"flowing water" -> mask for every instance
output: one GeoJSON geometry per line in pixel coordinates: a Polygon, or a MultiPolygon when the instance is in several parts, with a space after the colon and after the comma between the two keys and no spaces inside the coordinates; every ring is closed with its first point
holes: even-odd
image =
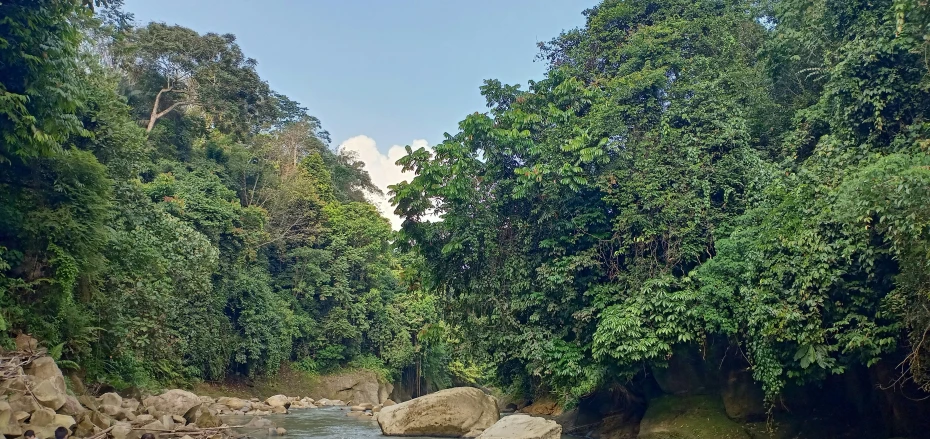
{"type": "MultiPolygon", "coordinates": [[[[263,416],[279,427],[287,429],[287,436],[280,439],[350,439],[387,438],[382,435],[377,423],[369,417],[361,418],[347,417],[348,407],[323,407],[315,409],[300,409],[292,410],[288,415],[273,415],[263,416]]],[[[246,416],[223,417],[224,421],[232,425],[243,425],[252,417],[246,416]]],[[[240,433],[259,439],[265,439],[269,436],[266,428],[261,430],[244,431],[240,433]]],[[[440,439],[428,437],[423,439],[440,439]]],[[[562,436],[566,439],[570,436],[562,436]]]]}

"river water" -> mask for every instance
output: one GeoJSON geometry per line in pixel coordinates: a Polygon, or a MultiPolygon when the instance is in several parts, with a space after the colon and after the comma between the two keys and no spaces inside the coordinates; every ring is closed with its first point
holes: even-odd
{"type": "MultiPolygon", "coordinates": [[[[315,409],[296,409],[285,415],[273,415],[263,416],[279,427],[287,429],[287,436],[279,439],[353,439],[384,438],[376,421],[369,417],[359,418],[346,416],[349,407],[323,407],[315,409]]],[[[228,417],[224,416],[223,421],[231,425],[242,425],[249,421],[251,416],[242,416],[228,417]]],[[[269,437],[267,429],[239,432],[257,439],[265,439],[269,437]]],[[[440,439],[425,436],[423,439],[440,439]]],[[[570,436],[562,436],[566,439],[570,436]]]]}

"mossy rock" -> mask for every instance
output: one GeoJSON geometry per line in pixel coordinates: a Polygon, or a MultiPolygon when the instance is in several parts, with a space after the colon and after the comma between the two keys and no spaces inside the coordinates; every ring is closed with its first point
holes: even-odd
{"type": "Polygon", "coordinates": [[[711,395],[699,395],[697,396],[665,396],[649,401],[648,407],[640,425],[639,439],[750,439],[743,426],[728,418],[722,401],[719,396],[711,395]]]}

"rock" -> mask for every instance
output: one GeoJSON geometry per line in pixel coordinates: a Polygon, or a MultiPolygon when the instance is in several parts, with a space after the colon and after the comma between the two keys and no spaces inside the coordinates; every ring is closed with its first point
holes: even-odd
{"type": "Polygon", "coordinates": [[[122,422],[116,424],[112,430],[110,430],[110,435],[115,439],[127,439],[132,430],[131,424],[122,422]]]}
{"type": "Polygon", "coordinates": [[[201,407],[202,403],[198,396],[190,392],[178,389],[173,389],[160,395],[147,398],[143,401],[143,405],[148,408],[152,408],[161,414],[178,415],[189,419],[189,413],[201,407]]]}
{"type": "Polygon", "coordinates": [[[222,421],[213,413],[206,409],[202,409],[193,422],[197,425],[202,428],[211,428],[218,427],[222,425],[222,421]]]}
{"type": "Polygon", "coordinates": [[[286,396],[282,395],[275,395],[264,400],[266,404],[273,408],[276,407],[282,407],[286,408],[290,406],[290,400],[286,396]]]}
{"type": "Polygon", "coordinates": [[[102,413],[98,412],[91,412],[88,418],[91,422],[101,429],[105,429],[109,427],[113,423],[112,419],[108,416],[102,413]]]}
{"type": "Polygon", "coordinates": [[[72,416],[56,414],[54,419],[53,424],[56,428],[61,426],[70,429],[77,424],[75,420],[72,416]]]}
{"type": "Polygon", "coordinates": [[[77,437],[86,437],[94,434],[95,430],[96,429],[100,430],[90,420],[88,416],[84,416],[78,424],[74,433],[77,437]]]}
{"type": "Polygon", "coordinates": [[[12,422],[14,422],[13,418],[14,412],[12,408],[8,402],[0,399],[0,428],[8,425],[12,422]]]}
{"type": "Polygon", "coordinates": [[[99,408],[99,403],[96,399],[91,396],[87,395],[82,395],[78,397],[78,401],[85,407],[96,412],[99,408]]]}
{"type": "Polygon", "coordinates": [[[535,401],[531,404],[523,408],[520,412],[531,415],[542,415],[546,416],[555,415],[559,415],[562,411],[557,402],[550,399],[542,399],[544,400],[535,401]]]}
{"type": "Polygon", "coordinates": [[[180,439],[194,439],[189,435],[185,435],[180,439]]]}
{"type": "Polygon", "coordinates": [[[58,377],[64,378],[61,371],[60,371],[55,362],[51,357],[41,357],[34,360],[29,366],[26,371],[27,374],[34,377],[36,381],[40,381],[58,377]]]}
{"type": "Polygon", "coordinates": [[[271,409],[271,413],[280,414],[286,414],[288,413],[288,409],[284,407],[279,406],[277,407],[272,407],[271,409]]]}
{"type": "Polygon", "coordinates": [[[214,398],[207,396],[200,396],[200,401],[207,405],[208,405],[216,403],[216,401],[214,398]]]}
{"type": "Polygon", "coordinates": [[[156,420],[149,423],[140,428],[144,431],[151,432],[155,433],[164,431],[169,430],[161,421],[156,420]]]}
{"type": "Polygon", "coordinates": [[[461,437],[476,437],[500,419],[496,400],[478,389],[467,387],[460,387],[443,390],[402,403],[383,408],[379,415],[378,422],[383,434],[404,436],[429,435],[461,437]]]}
{"type": "Polygon", "coordinates": [[[393,389],[393,385],[382,380],[376,373],[365,370],[361,370],[334,375],[321,376],[311,389],[309,393],[316,395],[322,395],[325,399],[347,401],[355,405],[365,403],[378,404],[387,399],[393,389]]]}
{"type": "MultiPolygon", "coordinates": [[[[174,421],[172,415],[163,415],[159,420],[164,427],[169,430],[174,430],[176,426],[174,421]]],[[[186,424],[186,422],[182,424],[182,425],[186,424]]]]}
{"type": "Polygon", "coordinates": [[[104,404],[99,407],[99,412],[105,414],[110,417],[114,419],[122,421],[127,419],[127,415],[125,410],[120,406],[104,404]]]}
{"type": "Polygon", "coordinates": [[[748,435],[741,425],[731,420],[727,416],[721,400],[711,395],[700,395],[696,396],[666,396],[649,401],[647,410],[640,424],[639,439],[665,439],[669,438],[684,439],[748,439],[748,435]]]}
{"type": "Polygon", "coordinates": [[[74,372],[68,375],[68,379],[71,384],[71,388],[75,394],[82,395],[87,393],[87,390],[80,375],[74,372]]]}
{"type": "Polygon", "coordinates": [[[232,411],[229,407],[222,404],[217,403],[213,403],[209,405],[208,409],[218,414],[222,415],[232,411]]]}
{"type": "Polygon", "coordinates": [[[395,404],[397,403],[390,399],[386,399],[380,404],[384,407],[392,406],[393,405],[397,405],[395,404]]]}
{"type": "Polygon", "coordinates": [[[137,424],[144,425],[155,420],[155,416],[148,414],[137,415],[135,422],[134,420],[133,423],[137,424]]]}
{"type": "Polygon", "coordinates": [[[701,348],[693,344],[674,346],[672,355],[667,362],[667,367],[653,367],[652,371],[656,381],[663,392],[674,395],[688,395],[701,394],[717,388],[719,381],[716,365],[702,354],[701,348]]]}
{"type": "Polygon", "coordinates": [[[362,411],[362,412],[366,410],[366,408],[362,406],[353,406],[349,409],[352,411],[362,411]]]}
{"type": "Polygon", "coordinates": [[[353,417],[358,418],[365,417],[367,416],[365,412],[363,411],[350,411],[346,413],[347,418],[348,417],[353,417]]]}
{"type": "Polygon", "coordinates": [[[126,409],[132,412],[137,412],[141,404],[138,400],[132,398],[123,399],[121,406],[126,409]]]}
{"type": "Polygon", "coordinates": [[[36,402],[36,400],[26,393],[21,393],[17,392],[9,397],[8,402],[10,405],[13,412],[23,412],[32,413],[42,407],[36,402]]]}
{"type": "Polygon", "coordinates": [[[217,400],[217,403],[224,405],[228,407],[232,410],[241,410],[247,405],[247,401],[238,398],[226,397],[222,397],[217,400]]]}
{"type": "Polygon", "coordinates": [[[22,411],[13,413],[11,420],[11,423],[23,423],[28,421],[31,416],[31,414],[27,412],[20,412],[22,411]]]}
{"type": "Polygon", "coordinates": [[[35,411],[31,416],[29,425],[36,427],[46,427],[53,424],[55,420],[56,414],[53,410],[44,407],[35,411]]]}
{"type": "Polygon", "coordinates": [[[761,421],[766,419],[766,410],[764,404],[764,393],[762,387],[755,382],[749,370],[736,370],[730,372],[721,392],[727,415],[732,419],[740,421],[761,421]]]}
{"type": "Polygon", "coordinates": [[[381,405],[377,405],[373,407],[372,407],[371,411],[373,412],[371,413],[377,413],[381,411],[383,407],[381,405]]]}
{"type": "Polygon", "coordinates": [[[24,334],[19,334],[15,339],[16,350],[31,352],[34,352],[38,350],[38,341],[34,338],[28,335],[24,334]]]}
{"type": "Polygon", "coordinates": [[[123,401],[122,397],[115,393],[111,392],[112,393],[106,393],[97,398],[101,405],[106,405],[118,407],[122,407],[122,403],[123,401]]]}
{"type": "Polygon", "coordinates": [[[283,428],[279,427],[275,429],[276,434],[280,436],[283,436],[287,434],[287,430],[283,428]]]}
{"type": "Polygon", "coordinates": [[[517,408],[517,405],[513,403],[509,403],[501,410],[506,413],[511,413],[516,412],[517,408]]]}
{"type": "Polygon", "coordinates": [[[251,400],[249,401],[254,402],[259,402],[259,399],[254,397],[249,399],[251,400]]]}
{"type": "Polygon", "coordinates": [[[16,438],[22,436],[25,430],[25,428],[20,424],[12,423],[6,426],[0,427],[0,437],[4,436],[7,438],[16,438]]]}
{"type": "Polygon", "coordinates": [[[532,416],[517,414],[518,415],[505,416],[481,434],[478,438],[483,439],[561,439],[562,427],[554,421],[532,416]]]}
{"type": "Polygon", "coordinates": [[[70,395],[65,396],[66,401],[64,405],[58,410],[59,413],[67,415],[77,416],[87,411],[87,409],[81,405],[77,398],[70,395]]]}
{"type": "Polygon", "coordinates": [[[52,409],[57,410],[65,404],[67,395],[67,388],[63,376],[59,376],[54,377],[43,380],[32,388],[32,393],[41,405],[52,409]]]}
{"type": "Polygon", "coordinates": [[[176,415],[172,415],[171,417],[174,423],[181,425],[185,425],[186,423],[186,419],[182,416],[176,415]]]}

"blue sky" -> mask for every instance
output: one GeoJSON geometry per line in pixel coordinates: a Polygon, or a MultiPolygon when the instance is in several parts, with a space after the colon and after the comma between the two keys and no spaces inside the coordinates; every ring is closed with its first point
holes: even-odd
{"type": "Polygon", "coordinates": [[[124,10],[134,13],[138,22],[158,21],[186,26],[201,32],[234,33],[247,56],[257,59],[259,73],[276,90],[306,105],[332,135],[333,146],[357,151],[379,185],[396,183],[400,171],[392,168],[400,147],[407,144],[432,145],[442,140],[444,132],[455,133],[458,121],[471,112],[487,110],[478,88],[484,79],[496,78],[503,82],[525,84],[528,79],[541,79],[546,65],[535,60],[537,41],[547,41],[561,32],[585,24],[581,11],[597,3],[593,0],[290,0],[126,0],[124,10]]]}

